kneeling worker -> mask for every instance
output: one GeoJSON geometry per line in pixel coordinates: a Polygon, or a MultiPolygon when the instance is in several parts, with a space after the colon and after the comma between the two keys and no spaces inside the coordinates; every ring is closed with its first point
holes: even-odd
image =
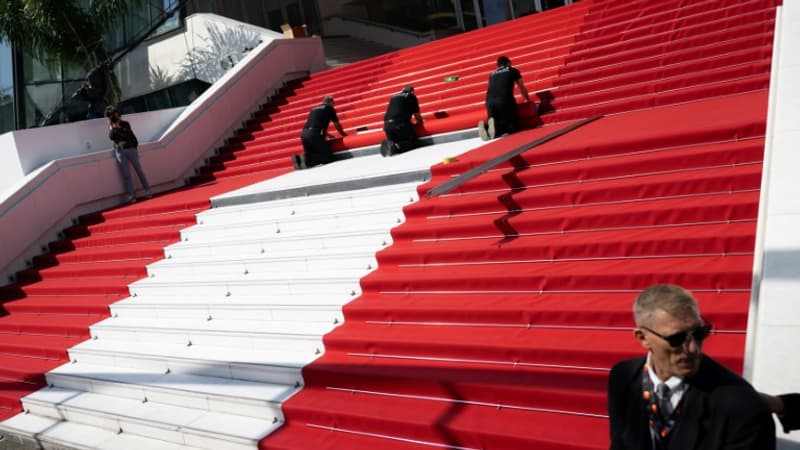
{"type": "Polygon", "coordinates": [[[525,102],[530,102],[529,94],[522,80],[522,76],[518,69],[511,66],[510,58],[501,55],[496,61],[497,69],[490,74],[486,98],[486,107],[488,119],[486,125],[483,120],[479,122],[478,127],[479,136],[485,141],[506,134],[514,133],[520,129],[520,121],[514,94],[514,86],[517,86],[525,102]]]}
{"type": "Polygon", "coordinates": [[[328,143],[325,138],[329,135],[327,131],[329,125],[332,121],[339,134],[343,137],[346,135],[339,121],[335,110],[333,106],[334,100],[332,96],[324,97],[321,105],[314,107],[311,111],[301,134],[301,140],[304,150],[304,155],[292,155],[293,167],[298,170],[313,167],[322,164],[333,162],[333,154],[328,143]]]}
{"type": "Polygon", "coordinates": [[[419,102],[415,95],[413,86],[408,85],[403,88],[401,92],[392,96],[384,117],[384,131],[387,138],[381,142],[380,152],[383,157],[390,156],[410,150],[418,146],[418,141],[411,119],[413,115],[417,124],[421,124],[423,119],[420,113],[419,102]]]}

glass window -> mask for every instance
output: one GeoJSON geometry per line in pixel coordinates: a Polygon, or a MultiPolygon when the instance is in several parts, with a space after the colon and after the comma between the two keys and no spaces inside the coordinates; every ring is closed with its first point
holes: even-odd
{"type": "Polygon", "coordinates": [[[303,20],[300,12],[299,3],[292,3],[287,5],[286,6],[286,10],[288,18],[288,23],[292,26],[298,26],[303,24],[303,20]]]}
{"type": "MultiPolygon", "coordinates": [[[[236,20],[243,21],[244,17],[240,0],[225,0],[223,7],[223,15],[229,18],[236,20]]],[[[252,0],[246,0],[249,1],[254,1],[252,0]]]]}
{"type": "Polygon", "coordinates": [[[281,25],[285,23],[283,18],[283,14],[281,9],[273,9],[268,12],[268,16],[269,28],[275,31],[281,31],[281,25]]]}
{"type": "Polygon", "coordinates": [[[216,12],[216,2],[213,0],[195,0],[196,11],[198,12],[205,13],[216,12]]]}
{"type": "MultiPolygon", "coordinates": [[[[61,83],[48,83],[37,85],[26,85],[25,90],[25,112],[26,114],[24,128],[37,127],[50,112],[55,111],[63,95],[61,83]]],[[[60,118],[56,123],[65,120],[65,118],[60,118]]]]}
{"type": "MultiPolygon", "coordinates": [[[[166,22],[159,27],[155,34],[160,34],[178,28],[180,25],[180,12],[174,14],[166,20],[166,22]]],[[[157,20],[164,12],[172,10],[178,4],[178,0],[161,0],[161,6],[154,11],[153,20],[157,20]]]]}
{"type": "Polygon", "coordinates": [[[536,8],[536,4],[535,0],[514,0],[512,4],[515,17],[520,17],[534,13],[538,12],[536,8]]]}
{"type": "Polygon", "coordinates": [[[507,10],[507,0],[483,0],[484,22],[485,24],[490,25],[503,22],[510,17],[507,10]]]}
{"type": "Polygon", "coordinates": [[[10,46],[4,41],[0,41],[0,134],[14,130],[14,119],[15,115],[14,110],[14,101],[13,68],[12,52],[10,46]]]}
{"type": "Polygon", "coordinates": [[[565,0],[542,0],[542,6],[543,10],[546,10],[555,8],[566,5],[565,4],[565,0]]]}
{"type": "Polygon", "coordinates": [[[260,27],[266,27],[266,18],[262,6],[262,2],[253,0],[251,0],[246,2],[247,16],[247,22],[260,27]]]}
{"type": "Polygon", "coordinates": [[[316,3],[314,0],[302,0],[302,7],[305,19],[305,23],[307,26],[309,34],[320,34],[319,17],[317,12],[316,3]]]}
{"type": "Polygon", "coordinates": [[[56,81],[61,79],[60,65],[54,65],[51,67],[37,60],[26,54],[23,58],[24,74],[24,80],[26,84],[48,82],[56,81]]]}

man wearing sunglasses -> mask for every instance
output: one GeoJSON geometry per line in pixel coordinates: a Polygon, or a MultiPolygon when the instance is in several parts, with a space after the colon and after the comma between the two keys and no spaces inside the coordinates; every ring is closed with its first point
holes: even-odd
{"type": "Polygon", "coordinates": [[[702,353],[702,347],[712,328],[701,316],[695,300],[689,291],[675,285],[656,285],[641,292],[634,302],[635,338],[648,351],[646,356],[624,361],[614,366],[610,374],[608,388],[608,402],[612,450],[773,450],[775,446],[775,427],[767,406],[748,382],[702,353]]]}

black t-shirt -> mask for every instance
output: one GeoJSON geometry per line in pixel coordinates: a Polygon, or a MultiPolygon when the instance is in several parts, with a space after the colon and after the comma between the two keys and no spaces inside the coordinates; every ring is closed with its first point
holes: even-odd
{"type": "Polygon", "coordinates": [[[414,113],[420,113],[419,105],[417,97],[412,93],[400,93],[392,96],[389,103],[387,110],[384,117],[384,121],[392,120],[397,121],[409,121],[414,113]]]}
{"type": "Polygon", "coordinates": [[[111,128],[109,131],[109,138],[113,141],[116,148],[120,149],[129,148],[133,148],[138,146],[138,141],[128,121],[120,120],[120,124],[119,128],[111,128]]]}
{"type": "Polygon", "coordinates": [[[495,70],[490,76],[486,99],[486,103],[497,103],[514,102],[514,86],[516,82],[522,78],[520,72],[514,67],[507,66],[495,70]]]}
{"type": "Polygon", "coordinates": [[[335,110],[332,106],[323,104],[312,109],[304,128],[310,128],[326,130],[331,121],[338,121],[337,115],[335,110]]]}

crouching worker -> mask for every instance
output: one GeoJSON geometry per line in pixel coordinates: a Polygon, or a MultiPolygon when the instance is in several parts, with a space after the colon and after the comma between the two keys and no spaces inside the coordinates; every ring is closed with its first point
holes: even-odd
{"type": "Polygon", "coordinates": [[[346,135],[338,119],[334,106],[334,100],[332,96],[324,97],[321,105],[317,106],[312,109],[301,133],[301,140],[304,151],[304,155],[292,155],[293,166],[297,170],[305,169],[319,165],[329,163],[333,161],[333,154],[329,144],[326,140],[326,137],[330,136],[327,131],[329,125],[332,121],[339,134],[343,137],[346,135]]]}
{"type": "Polygon", "coordinates": [[[105,115],[109,121],[109,137],[114,143],[115,157],[121,172],[127,193],[127,203],[136,203],[135,191],[131,177],[129,164],[133,167],[145,191],[144,197],[148,198],[152,197],[149,184],[145,176],[140,163],[137,147],[138,147],[138,141],[129,123],[121,118],[119,111],[112,106],[108,106],[105,110],[105,115]]]}
{"type": "Polygon", "coordinates": [[[478,125],[478,132],[481,139],[485,141],[507,134],[519,131],[521,127],[517,105],[514,95],[514,86],[518,88],[525,102],[530,102],[529,94],[522,80],[522,76],[518,69],[512,67],[510,59],[505,56],[500,56],[496,63],[497,69],[490,74],[486,96],[487,122],[480,121],[478,125]]]}
{"type": "Polygon", "coordinates": [[[412,115],[416,120],[416,124],[421,124],[423,119],[420,113],[419,102],[415,95],[413,86],[408,85],[403,88],[401,92],[392,96],[384,117],[384,131],[387,138],[381,142],[380,151],[382,156],[392,156],[415,148],[419,145],[415,130],[411,122],[412,115]]]}

